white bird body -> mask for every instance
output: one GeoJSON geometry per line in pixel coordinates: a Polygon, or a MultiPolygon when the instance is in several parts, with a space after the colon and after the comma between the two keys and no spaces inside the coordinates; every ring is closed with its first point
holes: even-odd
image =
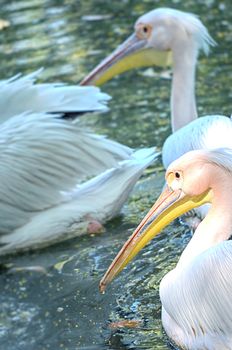
{"type": "Polygon", "coordinates": [[[186,125],[186,126],[179,129],[169,136],[165,141],[163,147],[162,153],[162,157],[163,163],[166,169],[173,161],[189,151],[196,149],[212,149],[224,147],[231,148],[232,150],[232,122],[231,118],[225,116],[219,115],[211,115],[199,118],[186,125]]]}
{"type": "Polygon", "coordinates": [[[129,262],[137,253],[169,223],[177,217],[190,209],[207,202],[211,204],[210,210],[197,228],[193,236],[183,252],[176,267],[163,278],[160,285],[160,297],[162,304],[162,323],[167,334],[173,343],[182,349],[189,350],[232,350],[232,306],[231,302],[232,284],[231,268],[232,264],[232,241],[228,241],[232,232],[232,217],[231,213],[232,191],[232,149],[216,149],[211,151],[202,150],[189,152],[172,163],[168,168],[166,174],[167,184],[161,195],[118,254],[108,269],[100,284],[100,288],[103,292],[106,286],[129,262]]]}
{"type": "Polygon", "coordinates": [[[89,224],[93,217],[103,223],[117,214],[126,200],[130,191],[145,167],[158,155],[153,149],[146,149],[136,152],[128,147],[106,138],[89,132],[80,127],[77,120],[65,120],[57,112],[105,111],[107,108],[105,104],[109,96],[100,92],[98,88],[93,87],[67,86],[60,84],[33,84],[41,71],[29,75],[0,82],[0,102],[1,106],[0,129],[0,242],[0,255],[41,247],[82,234],[87,233],[89,224]],[[77,185],[95,175],[94,179],[83,184],[77,190],[77,185]]]}
{"type": "Polygon", "coordinates": [[[162,324],[167,334],[172,341],[180,346],[184,344],[184,349],[199,350],[232,350],[232,311],[231,302],[232,280],[231,276],[232,256],[232,241],[225,241],[206,250],[184,265],[178,263],[177,267],[166,275],[162,280],[160,286],[160,296],[162,304],[162,324]]]}
{"type": "MultiPolygon", "coordinates": [[[[33,191],[35,186],[35,193],[26,191],[25,196],[28,197],[25,201],[20,200],[23,195],[22,190],[13,197],[15,207],[7,207],[7,212],[4,213],[6,226],[8,229],[10,218],[13,222],[10,232],[0,237],[0,244],[4,244],[0,249],[0,256],[25,250],[39,248],[88,233],[88,226],[91,221],[95,219],[100,222],[103,223],[117,215],[121,209],[133,187],[145,168],[151,164],[158,154],[154,152],[153,148],[136,151],[133,155],[130,160],[122,161],[114,168],[107,170],[103,173],[84,183],[75,187],[69,192],[60,192],[56,190],[56,185],[60,190],[61,186],[59,181],[54,186],[50,183],[39,183],[29,187],[33,191]],[[14,213],[14,221],[11,216],[14,213]],[[18,196],[20,201],[16,202],[18,196]]],[[[49,174],[48,179],[56,182],[57,179],[49,174]]],[[[59,170],[55,167],[55,171],[59,174],[59,170]]]]}

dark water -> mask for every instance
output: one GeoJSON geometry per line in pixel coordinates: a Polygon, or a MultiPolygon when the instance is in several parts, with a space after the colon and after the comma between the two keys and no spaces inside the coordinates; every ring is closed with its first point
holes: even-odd
{"type": "MultiPolygon", "coordinates": [[[[85,237],[35,253],[21,255],[7,260],[8,267],[43,266],[39,270],[26,272],[6,271],[3,266],[0,276],[0,349],[8,350],[77,349],[169,349],[167,341],[161,327],[158,288],[161,278],[176,262],[184,244],[189,240],[190,233],[176,222],[145,249],[139,256],[115,281],[103,297],[98,291],[98,283],[106,268],[120,247],[155,199],[162,186],[163,173],[158,163],[157,168],[147,171],[134,190],[120,217],[109,223],[102,235],[85,237]],[[141,321],[138,329],[109,329],[109,323],[124,319],[141,321]]],[[[232,94],[231,44],[232,40],[232,6],[229,1],[163,1],[146,0],[142,1],[78,0],[42,0],[12,1],[1,0],[0,18],[10,20],[11,26],[0,33],[0,78],[5,78],[19,72],[27,73],[45,66],[43,81],[64,81],[70,83],[78,82],[85,74],[131,32],[135,19],[145,12],[159,6],[170,6],[199,14],[218,44],[208,57],[201,56],[198,69],[197,90],[199,114],[216,113],[230,114],[232,94]]],[[[147,76],[139,71],[126,74],[105,85],[104,90],[113,96],[110,113],[102,115],[85,116],[80,120],[83,125],[133,147],[157,145],[161,146],[166,136],[170,133],[169,108],[170,80],[147,76]]]]}

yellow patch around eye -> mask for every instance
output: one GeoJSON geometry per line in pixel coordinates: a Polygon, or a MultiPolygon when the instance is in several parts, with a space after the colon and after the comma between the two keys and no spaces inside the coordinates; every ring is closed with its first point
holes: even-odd
{"type": "Polygon", "coordinates": [[[169,173],[166,180],[169,187],[172,187],[172,184],[175,179],[175,176],[173,172],[172,172],[170,173],[169,173]]]}
{"type": "Polygon", "coordinates": [[[167,178],[167,183],[170,188],[174,191],[181,189],[182,185],[182,182],[181,175],[178,176],[180,177],[177,177],[177,174],[180,174],[179,172],[173,172],[169,173],[169,174],[167,178]]]}

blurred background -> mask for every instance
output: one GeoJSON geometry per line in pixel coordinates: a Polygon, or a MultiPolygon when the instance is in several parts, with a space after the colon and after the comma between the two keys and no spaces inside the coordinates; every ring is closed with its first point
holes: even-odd
{"type": "MultiPolygon", "coordinates": [[[[188,229],[175,222],[159,237],[140,253],[138,257],[112,284],[104,296],[98,293],[98,283],[115,254],[152,204],[163,185],[163,165],[159,162],[145,172],[133,191],[120,216],[107,224],[104,234],[83,237],[36,252],[3,259],[1,263],[0,286],[0,349],[8,350],[77,349],[149,349],[164,350],[170,348],[161,326],[158,288],[160,280],[175,264],[184,244],[188,241],[191,235],[188,229]],[[132,320],[132,326],[119,328],[121,320],[132,320]],[[31,270],[19,269],[26,266],[36,266],[31,270]]],[[[198,0],[179,1],[133,0],[112,1],[108,0],[14,0],[1,0],[0,18],[9,22],[9,26],[0,32],[0,79],[5,79],[19,73],[27,74],[44,66],[41,82],[63,82],[76,84],[103,58],[132,33],[135,20],[144,13],[157,7],[170,7],[198,14],[218,45],[212,49],[208,57],[201,55],[198,63],[196,90],[199,115],[210,114],[231,114],[232,87],[232,60],[231,55],[232,33],[232,6],[230,1],[198,0]]],[[[171,71],[150,68],[127,73],[106,84],[102,89],[113,97],[108,113],[82,116],[79,121],[80,125],[135,148],[155,145],[160,148],[170,132],[170,110],[169,103],[171,71]]]]}

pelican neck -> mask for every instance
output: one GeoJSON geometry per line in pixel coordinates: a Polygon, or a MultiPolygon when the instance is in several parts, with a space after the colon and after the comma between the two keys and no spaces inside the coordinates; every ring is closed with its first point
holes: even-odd
{"type": "Polygon", "coordinates": [[[220,181],[218,181],[218,175],[215,179],[215,183],[217,187],[212,189],[213,193],[213,198],[211,207],[207,215],[199,225],[194,233],[192,238],[187,246],[183,252],[178,263],[178,267],[189,262],[195,257],[205,251],[221,242],[229,239],[232,233],[232,221],[231,208],[232,196],[231,175],[226,174],[220,178],[220,181]]]}
{"type": "Polygon", "coordinates": [[[171,94],[171,118],[172,130],[173,132],[177,130],[186,125],[192,121],[197,118],[197,111],[195,97],[195,75],[198,52],[198,50],[190,41],[189,43],[185,42],[176,46],[173,50],[173,74],[171,94]]]}

